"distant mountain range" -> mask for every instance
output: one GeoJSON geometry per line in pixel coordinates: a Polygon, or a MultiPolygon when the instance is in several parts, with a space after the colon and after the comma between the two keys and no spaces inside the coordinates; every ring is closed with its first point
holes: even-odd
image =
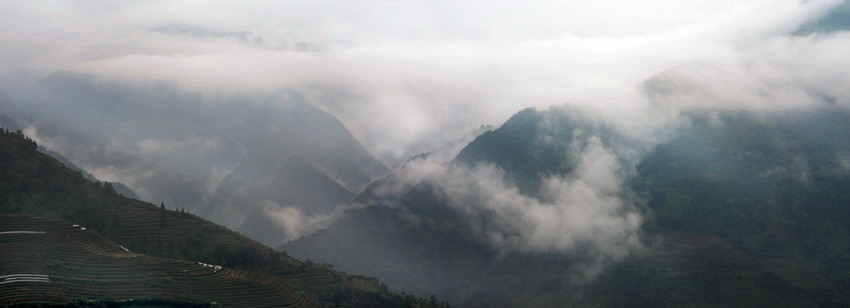
{"type": "Polygon", "coordinates": [[[38,139],[64,162],[75,161],[82,169],[95,170],[130,187],[116,184],[115,188],[132,197],[129,187],[142,199],[186,208],[268,244],[275,245],[298,236],[305,226],[291,227],[284,221],[291,218],[268,215],[272,212],[292,214],[297,219],[307,215],[321,221],[389,170],[366,150],[335,117],[311,105],[298,95],[286,92],[265,96],[240,96],[214,97],[195,95],[165,85],[135,86],[97,81],[87,75],[56,73],[38,82],[32,95],[12,100],[1,110],[35,131],[38,139]]]}
{"type": "MultiPolygon", "coordinates": [[[[71,161],[59,153],[48,149],[39,145],[38,150],[56,159],[72,169],[80,172],[87,179],[94,181],[100,181],[91,174],[73,164],[71,161]]],[[[118,182],[111,182],[116,192],[133,199],[139,199],[139,197],[128,187],[122,183],[118,182]]],[[[6,128],[7,130],[16,131],[22,129],[16,122],[4,114],[0,113],[0,127],[6,128]]]]}
{"type": "MultiPolygon", "coordinates": [[[[527,43],[519,32],[517,42],[467,42],[482,33],[451,35],[446,60],[509,47],[460,70],[461,77],[434,78],[452,69],[431,71],[426,79],[388,66],[377,79],[351,83],[352,72],[335,77],[333,69],[283,82],[297,88],[256,91],[249,77],[231,90],[191,88],[206,81],[168,75],[179,83],[154,81],[157,75],[117,71],[138,63],[169,63],[186,59],[149,50],[158,39],[192,40],[183,49],[201,51],[237,43],[236,51],[276,59],[308,59],[302,69],[349,57],[368,62],[387,48],[345,53],[292,41],[281,49],[250,32],[179,23],[136,27],[151,41],[101,45],[101,37],[83,36],[80,51],[29,57],[26,50],[50,46],[50,29],[31,38],[26,25],[12,28],[11,40],[36,42],[7,50],[11,85],[0,92],[0,307],[589,307],[850,307],[850,111],[840,85],[841,67],[809,59],[839,50],[850,29],[850,0],[778,8],[790,19],[740,23],[753,12],[736,8],[732,14],[707,15],[674,29],[662,27],[638,40],[542,35],[527,43]],[[372,155],[334,115],[310,103],[312,98],[347,108],[378,108],[393,98],[410,99],[392,110],[408,110],[436,97],[430,112],[452,113],[450,130],[477,124],[451,122],[501,115],[507,101],[529,94],[537,105],[558,95],[579,94],[571,99],[594,102],[591,94],[606,92],[605,80],[622,81],[600,99],[635,99],[658,112],[652,120],[610,122],[612,114],[591,114],[584,104],[521,109],[500,126],[487,128],[427,153],[417,154],[392,171],[372,155]],[[624,70],[624,76],[595,75],[565,91],[554,89],[563,78],[542,85],[490,91],[513,81],[555,76],[561,67],[539,70],[534,63],[573,44],[589,44],[574,62],[555,59],[568,66],[620,70],[614,65],[637,55],[648,61],[624,70]],[[501,58],[531,51],[543,54],[501,68],[520,77],[449,84],[479,73],[501,58]],[[63,67],[96,73],[56,72],[38,78],[56,65],[28,66],[29,60],[58,56],[63,67]],[[623,47],[598,61],[587,52],[607,45],[623,47]],[[644,74],[667,69],[631,89],[622,86],[644,74]],[[708,50],[676,47],[683,55],[662,52],[674,41],[708,50]],[[399,75],[399,83],[375,83],[399,75]],[[348,100],[377,100],[349,105],[348,100]]],[[[401,52],[418,51],[389,60],[429,58],[397,32],[401,52]]],[[[433,135],[431,122],[405,127],[404,135],[433,135]]],[[[412,61],[413,69],[447,68],[445,61],[412,61]]],[[[227,55],[191,67],[201,70],[214,63],[228,65],[234,58],[227,55]]],[[[444,46],[438,32],[431,50],[444,46]]]]}
{"type": "MultiPolygon", "coordinates": [[[[331,115],[299,101],[279,105],[232,110],[237,118],[259,117],[238,135],[205,132],[200,123],[186,124],[214,142],[198,156],[164,155],[148,162],[173,167],[198,157],[209,159],[189,169],[155,169],[168,175],[195,176],[194,167],[222,168],[219,175],[188,187],[190,193],[175,191],[179,197],[199,203],[185,207],[234,226],[254,239],[273,244],[306,232],[310,234],[279,247],[294,257],[330,263],[337,269],[378,277],[393,289],[447,300],[462,306],[625,306],[683,306],[698,303],[708,306],[840,306],[849,304],[850,225],[846,222],[850,183],[850,114],[840,108],[755,115],[744,112],[687,113],[685,124],[656,144],[647,144],[567,107],[522,110],[498,128],[484,132],[447,159],[434,159],[456,149],[414,156],[405,165],[380,179],[387,169],[375,159],[331,115]],[[523,220],[548,218],[512,216],[510,206],[518,204],[545,211],[566,202],[590,202],[582,211],[613,207],[587,219],[612,219],[610,229],[581,229],[582,218],[561,217],[550,233],[527,233],[538,225],[523,225],[523,220]],[[324,229],[287,229],[328,215],[353,199],[354,204],[324,229]],[[629,215],[642,217],[628,229],[629,215]],[[557,236],[577,237],[566,245],[557,236]],[[498,198],[514,198],[500,206],[498,198]]],[[[6,133],[12,152],[6,183],[5,195],[3,212],[53,217],[86,226],[135,253],[221,265],[236,270],[271,272],[303,291],[310,300],[338,303],[356,301],[425,302],[411,297],[394,295],[374,281],[348,292],[345,275],[327,271],[327,266],[299,262],[196,217],[119,196],[115,184],[87,182],[85,173],[57,153],[52,154],[66,164],[38,162],[46,156],[16,154],[39,149],[22,135],[6,133]]],[[[59,134],[59,127],[32,120],[45,130],[39,136],[77,154],[117,155],[125,151],[82,151],[67,139],[90,143],[87,149],[111,146],[79,136],[59,134]]],[[[144,152],[146,146],[167,148],[175,139],[128,135],[136,150],[144,152]]],[[[178,186],[183,177],[161,178],[178,186]]],[[[188,297],[165,296],[167,300],[188,301],[188,297]]],[[[181,202],[166,202],[168,207],[184,208],[181,202]]],[[[20,126],[3,116],[4,126],[20,126]]]]}
{"type": "MultiPolygon", "coordinates": [[[[372,187],[356,199],[367,206],[350,209],[329,227],[280,247],[294,256],[333,263],[340,269],[379,277],[390,286],[418,294],[433,294],[463,306],[563,306],[565,302],[578,306],[807,306],[840,306],[850,304],[850,227],[848,223],[850,198],[850,113],[841,108],[754,116],[744,112],[729,112],[718,115],[689,114],[690,123],[643,155],[625,179],[619,197],[633,203],[644,218],[642,241],[647,248],[611,264],[590,282],[577,281],[571,273],[586,266],[579,253],[560,253],[555,250],[505,249],[493,244],[492,236],[499,224],[498,212],[469,212],[476,199],[468,199],[459,204],[450,198],[451,189],[426,181],[405,186],[402,190],[372,187]]],[[[629,142],[611,129],[586,120],[568,108],[553,108],[543,111],[524,109],[494,131],[485,132],[462,150],[448,166],[492,165],[525,196],[545,203],[545,179],[553,176],[570,178],[583,167],[575,149],[588,139],[610,150],[629,142]]],[[[393,175],[375,185],[393,186],[393,175]]]]}

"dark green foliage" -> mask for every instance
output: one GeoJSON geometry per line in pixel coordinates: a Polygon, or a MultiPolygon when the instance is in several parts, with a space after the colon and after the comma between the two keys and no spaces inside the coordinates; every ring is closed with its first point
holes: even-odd
{"type": "Polygon", "coordinates": [[[262,220],[263,209],[253,207],[258,201],[269,200],[290,206],[300,206],[307,214],[318,208],[322,214],[328,214],[340,203],[348,201],[352,192],[357,192],[388,170],[363,147],[333,115],[313,106],[297,94],[287,91],[264,95],[227,95],[210,97],[184,92],[170,85],[158,84],[137,87],[115,82],[99,82],[92,76],[66,72],[57,72],[35,83],[27,92],[41,94],[8,101],[8,108],[25,126],[36,123],[43,138],[60,137],[77,149],[74,159],[93,168],[112,166],[121,168],[131,166],[144,168],[149,175],[137,179],[133,186],[145,190],[148,198],[190,208],[192,212],[214,221],[234,223],[228,227],[263,243],[277,245],[286,239],[286,234],[270,219],[262,220]],[[119,140],[124,143],[133,144],[147,140],[181,144],[180,151],[167,151],[152,155],[107,148],[108,140],[119,140]],[[232,169],[213,192],[208,191],[207,182],[216,170],[232,169]],[[186,140],[213,140],[220,146],[192,148],[186,140]],[[248,220],[244,215],[253,211],[261,214],[248,220]]]}
{"type": "Polygon", "coordinates": [[[85,179],[77,172],[69,170],[63,165],[35,150],[38,145],[21,133],[3,131],[0,135],[0,204],[0,212],[36,214],[63,218],[110,234],[111,224],[102,220],[99,214],[119,202],[120,198],[109,184],[91,182],[85,179]]]}
{"type": "MultiPolygon", "coordinates": [[[[79,172],[69,169],[59,162],[36,150],[37,144],[21,133],[2,130],[0,134],[0,213],[15,213],[58,218],[86,227],[137,253],[145,253],[153,256],[175,258],[223,265],[230,268],[262,272],[285,277],[314,297],[328,288],[337,287],[344,291],[335,297],[339,302],[326,302],[331,305],[349,306],[367,297],[376,307],[403,298],[386,290],[372,287],[378,283],[359,278],[352,278],[357,282],[345,286],[341,281],[342,277],[351,277],[344,274],[329,271],[325,265],[319,264],[304,266],[284,253],[275,251],[248,238],[190,214],[167,210],[163,203],[159,206],[127,198],[116,193],[110,184],[92,182],[84,178],[79,172]],[[321,278],[323,284],[315,285],[309,281],[321,278]]],[[[413,302],[420,306],[427,306],[427,300],[416,298],[413,302]]]]}
{"type": "MultiPolygon", "coordinates": [[[[574,260],[556,254],[506,253],[495,251],[471,236],[462,214],[423,185],[418,185],[396,197],[358,196],[358,200],[378,200],[376,206],[350,210],[330,228],[285,245],[294,256],[332,262],[340,268],[379,277],[393,287],[424,296],[433,294],[463,305],[488,306],[592,306],[609,307],[704,306],[723,307],[746,306],[847,306],[850,293],[850,125],[850,115],[845,111],[831,109],[759,116],[727,113],[715,118],[695,114],[692,123],[648,153],[637,168],[637,174],[625,182],[637,193],[636,203],[646,199],[645,215],[648,238],[657,237],[658,245],[602,273],[600,277],[588,285],[577,285],[568,277],[574,260]],[[380,206],[381,200],[392,200],[393,207],[380,206]]],[[[569,173],[574,163],[568,148],[575,140],[574,131],[592,132],[604,141],[615,139],[606,128],[588,124],[558,108],[541,112],[532,109],[521,111],[500,128],[483,134],[458,154],[456,161],[471,166],[485,161],[498,165],[524,194],[535,196],[541,176],[569,173]]]]}
{"type": "Polygon", "coordinates": [[[850,289],[850,245],[846,244],[850,238],[850,193],[850,173],[843,164],[850,150],[850,122],[844,112],[812,112],[759,120],[743,115],[727,115],[722,118],[724,125],[716,126],[698,118],[693,126],[668,143],[662,145],[639,166],[639,177],[635,179],[635,188],[648,192],[656,223],[661,227],[715,235],[738,241],[753,255],[766,257],[803,254],[817,261],[823,274],[843,289],[850,289]]]}
{"type": "Polygon", "coordinates": [[[165,209],[164,203],[161,203],[160,210],[160,226],[163,227],[164,227],[165,223],[165,219],[167,214],[166,207],[165,209]]]}
{"type": "Polygon", "coordinates": [[[573,141],[575,129],[580,126],[599,134],[606,135],[605,129],[571,114],[566,109],[555,112],[539,112],[532,107],[521,111],[513,116],[499,129],[485,132],[478,137],[458,154],[456,161],[471,166],[484,162],[492,163],[506,171],[507,180],[517,186],[523,194],[534,196],[538,192],[541,179],[549,175],[566,174],[575,168],[575,159],[569,149],[573,141]]]}
{"type": "MultiPolygon", "coordinates": [[[[164,257],[180,257],[192,260],[204,259],[201,254],[211,252],[221,237],[216,235],[225,234],[229,237],[242,237],[208,222],[191,216],[187,217],[166,209],[163,202],[159,207],[121,196],[114,191],[109,183],[90,182],[82,177],[79,172],[72,171],[46,155],[35,150],[35,143],[18,132],[3,132],[0,137],[0,213],[20,213],[61,218],[97,231],[136,251],[164,257]],[[132,221],[120,222],[121,211],[136,210],[138,215],[127,219],[135,220],[150,214],[156,215],[160,229],[156,232],[140,234],[133,238],[123,230],[133,227],[132,221]],[[172,255],[163,245],[163,240],[189,247],[184,255],[172,255]],[[188,225],[198,225],[194,234],[173,233],[171,228],[184,227],[188,225]],[[179,226],[165,223],[179,218],[183,220],[179,226]],[[121,239],[134,238],[125,242],[121,239]]],[[[229,267],[253,269],[265,262],[257,262],[256,257],[230,259],[229,267]]],[[[262,246],[243,237],[242,243],[232,243],[230,249],[252,251],[262,246]]],[[[267,270],[288,272],[287,267],[267,270]]]]}
{"type": "Polygon", "coordinates": [[[137,299],[118,301],[113,299],[97,300],[92,300],[80,299],[63,304],[51,303],[13,303],[8,307],[25,308],[74,308],[78,307],[95,308],[146,307],[163,307],[186,308],[197,308],[212,307],[210,303],[206,303],[193,301],[184,301],[155,298],[149,299],[137,299]]]}

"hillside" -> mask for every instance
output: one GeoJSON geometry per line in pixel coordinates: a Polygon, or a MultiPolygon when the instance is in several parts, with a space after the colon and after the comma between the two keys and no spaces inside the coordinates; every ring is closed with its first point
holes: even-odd
{"type": "MultiPolygon", "coordinates": [[[[127,198],[116,193],[109,184],[91,182],[59,162],[38,151],[35,143],[19,132],[9,132],[4,130],[0,136],[0,213],[21,214],[30,216],[12,216],[15,220],[34,219],[34,223],[46,221],[44,227],[53,229],[43,240],[59,244],[63,241],[82,241],[105,249],[79,252],[99,259],[105,253],[119,252],[115,271],[122,267],[155,268],[160,271],[159,263],[172,264],[160,269],[168,274],[199,262],[223,266],[228,270],[217,275],[232,273],[237,276],[254,277],[229,283],[227,279],[217,280],[227,288],[237,288],[246,283],[245,288],[260,290],[281,290],[266,294],[267,298],[306,303],[315,301],[330,305],[371,305],[375,306],[428,305],[423,300],[391,293],[376,280],[329,270],[329,265],[301,262],[237,233],[190,214],[127,198]],[[73,224],[85,227],[89,238],[96,232],[103,238],[95,239],[62,238],[62,233],[73,224]],[[150,257],[134,258],[138,263],[121,265],[120,262],[131,260],[125,256],[142,254],[150,257]],[[270,282],[256,286],[250,283],[252,278],[270,282]],[[300,299],[298,291],[308,295],[311,299],[300,299]],[[31,216],[55,218],[62,221],[41,218],[25,218],[31,216]],[[125,253],[117,245],[125,247],[130,251],[125,253]]],[[[204,298],[209,290],[193,289],[187,285],[184,295],[154,291],[146,297],[161,296],[169,301],[197,297],[204,298]]],[[[103,299],[109,296],[83,291],[75,294],[71,285],[66,288],[56,285],[63,295],[49,300],[73,298],[76,294],[96,296],[103,299]]],[[[70,248],[61,246],[57,255],[34,261],[51,263],[62,262],[62,251],[70,248]]],[[[161,283],[140,278],[142,283],[155,286],[161,283]]],[[[122,293],[125,298],[113,297],[121,300],[131,298],[132,293],[122,293]]],[[[2,264],[19,264],[19,262],[8,262],[4,253],[2,264]]],[[[97,264],[80,264],[84,270],[97,264]]],[[[12,221],[14,228],[23,226],[12,221]]],[[[34,255],[30,252],[16,252],[10,252],[34,255]]],[[[35,267],[45,265],[38,262],[35,267]]]]}
{"type": "MultiPolygon", "coordinates": [[[[37,150],[49,155],[74,170],[80,171],[84,177],[92,181],[100,181],[94,177],[94,176],[72,163],[69,159],[57,152],[48,149],[40,145],[37,150]]],[[[5,114],[0,113],[0,127],[10,131],[16,131],[22,129],[19,125],[5,114]]],[[[123,183],[117,182],[111,182],[111,183],[117,192],[127,197],[134,199],[140,199],[139,196],[123,183]]]]}
{"type": "Polygon", "coordinates": [[[9,304],[13,302],[69,302],[78,298],[95,299],[109,298],[120,299],[134,299],[157,298],[191,302],[214,302],[226,307],[242,306],[315,307],[320,305],[280,276],[222,268],[189,261],[182,261],[152,257],[127,251],[89,229],[57,219],[37,218],[32,216],[0,214],[0,257],[4,261],[0,269],[0,277],[5,277],[3,290],[0,294],[0,304],[9,304]]]}
{"type": "MultiPolygon", "coordinates": [[[[257,142],[217,187],[215,196],[203,211],[217,217],[245,217],[232,222],[233,228],[257,240],[270,245],[277,245],[299,235],[287,234],[280,221],[276,221],[268,211],[284,208],[295,209],[307,215],[330,215],[338,206],[346,203],[374,179],[388,172],[387,168],[370,155],[334,116],[305,103],[291,103],[276,111],[277,117],[266,127],[267,133],[260,136],[257,142]]],[[[225,218],[221,220],[230,222],[231,218],[225,218]]]]}
{"type": "Polygon", "coordinates": [[[1,113],[0,114],[0,127],[2,127],[8,130],[14,130],[12,131],[20,130],[21,128],[17,123],[6,115],[1,113]]]}
{"type": "MultiPolygon", "coordinates": [[[[445,191],[428,183],[417,184],[395,196],[358,196],[358,200],[376,201],[369,207],[349,210],[329,228],[282,246],[296,257],[335,262],[338,268],[376,276],[394,287],[420,294],[432,293],[461,305],[512,306],[522,305],[557,306],[567,302],[579,306],[619,306],[639,303],[643,306],[765,306],[847,305],[850,288],[846,281],[850,236],[846,208],[850,176],[847,161],[850,115],[843,111],[827,110],[804,113],[780,114],[757,118],[744,113],[723,114],[719,122],[695,113],[691,123],[672,138],[655,147],[640,160],[634,173],[625,183],[646,220],[642,228],[647,249],[609,267],[589,284],[576,283],[569,277],[581,260],[554,252],[507,252],[474,235],[489,218],[469,217],[468,208],[450,204],[445,191]],[[383,251],[384,258],[362,258],[367,251],[383,251]]],[[[554,108],[543,111],[528,109],[517,114],[498,129],[483,134],[460,152],[455,162],[471,167],[485,161],[505,171],[504,177],[526,195],[540,199],[540,176],[566,174],[574,170],[578,158],[569,150],[579,132],[596,135],[603,144],[625,141],[603,127],[589,125],[567,109],[554,108]]]]}
{"type": "MultiPolygon", "coordinates": [[[[62,163],[69,168],[75,171],[79,171],[83,177],[91,181],[100,182],[95,176],[91,174],[79,167],[74,164],[69,159],[57,152],[47,149],[42,146],[38,146],[39,151],[48,155],[62,163]]],[[[128,187],[124,184],[119,182],[109,182],[113,187],[115,191],[124,196],[133,199],[140,199],[140,197],[128,187]]]]}
{"type": "Polygon", "coordinates": [[[304,98],[295,94],[205,96],[185,92],[168,85],[130,85],[117,82],[96,81],[91,75],[58,72],[39,80],[30,91],[39,95],[17,97],[3,106],[4,111],[24,127],[29,127],[38,134],[33,136],[44,146],[63,155],[87,171],[99,170],[110,178],[127,184],[144,200],[178,206],[270,245],[276,245],[288,239],[282,222],[269,218],[266,212],[286,207],[297,209],[307,214],[327,215],[389,170],[360,144],[337,118],[311,104],[304,98]],[[303,192],[302,175],[293,172],[309,169],[310,186],[314,191],[303,192]]]}

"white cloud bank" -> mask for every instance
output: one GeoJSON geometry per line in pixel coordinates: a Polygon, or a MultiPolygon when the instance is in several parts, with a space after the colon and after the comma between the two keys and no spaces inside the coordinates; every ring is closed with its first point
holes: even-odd
{"type": "Polygon", "coordinates": [[[613,114],[613,122],[632,122],[626,114],[653,113],[640,84],[658,74],[678,80],[664,83],[676,91],[685,89],[686,104],[703,103],[734,107],[751,104],[789,105],[811,97],[808,85],[844,103],[849,96],[845,86],[850,62],[840,55],[850,53],[850,41],[845,33],[794,38],[785,35],[842,2],[835,0],[784,0],[710,1],[706,0],[594,1],[438,1],[418,2],[377,0],[363,1],[128,1],[117,4],[100,1],[7,1],[0,11],[0,76],[16,85],[27,76],[36,78],[62,69],[92,73],[103,79],[137,82],[172,81],[187,90],[210,94],[291,89],[308,95],[314,102],[337,115],[370,150],[391,165],[425,149],[455,139],[480,124],[498,124],[519,109],[568,103],[596,108],[603,114],[613,114]]]}

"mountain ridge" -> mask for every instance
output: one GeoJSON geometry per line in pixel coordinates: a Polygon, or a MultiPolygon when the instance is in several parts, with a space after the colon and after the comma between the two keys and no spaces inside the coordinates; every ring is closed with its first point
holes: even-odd
{"type": "Polygon", "coordinates": [[[424,300],[392,293],[376,280],[360,276],[354,276],[329,269],[328,265],[299,261],[260,243],[189,213],[166,209],[164,204],[158,206],[121,196],[107,183],[90,182],[80,174],[43,153],[37,151],[37,144],[19,132],[9,132],[4,129],[0,134],[0,189],[0,212],[42,216],[65,220],[69,229],[72,223],[118,243],[113,245],[113,252],[125,253],[114,249],[119,244],[133,253],[143,254],[168,260],[179,259],[218,265],[231,269],[249,272],[264,272],[293,285],[315,300],[336,305],[360,304],[382,306],[412,305],[431,306],[424,300]]]}
{"type": "Polygon", "coordinates": [[[100,81],[91,75],[58,71],[38,81],[31,91],[40,95],[20,95],[10,100],[4,110],[28,127],[41,144],[63,155],[83,168],[108,170],[114,179],[127,179],[146,201],[176,205],[257,238],[270,245],[276,245],[290,237],[280,221],[266,219],[256,224],[245,220],[265,214],[270,204],[296,208],[307,214],[330,215],[339,203],[346,203],[338,186],[353,194],[359,193],[367,185],[390,170],[372,156],[335,116],[309,103],[301,94],[284,91],[261,95],[238,95],[206,96],[180,90],[175,85],[164,83],[134,85],[117,81],[100,81]],[[299,191],[298,178],[285,170],[298,167],[283,165],[297,155],[334,182],[317,181],[336,198],[328,198],[323,194],[302,194],[296,198],[282,198],[274,193],[276,184],[288,185],[287,191],[299,191]],[[267,198],[237,192],[242,189],[266,192],[267,198]]]}
{"type": "MultiPolygon", "coordinates": [[[[731,112],[716,119],[693,113],[693,124],[647,153],[636,167],[636,173],[622,183],[631,190],[644,218],[645,245],[650,247],[610,266],[587,286],[570,281],[571,266],[576,260],[554,253],[504,252],[469,234],[479,225],[471,224],[462,207],[452,206],[444,194],[429,191],[428,185],[410,185],[403,191],[373,189],[377,194],[390,192],[391,197],[357,197],[373,201],[368,207],[351,209],[327,229],[281,246],[297,257],[336,261],[338,267],[379,277],[390,285],[419,294],[432,293],[460,305],[511,306],[533,303],[537,306],[560,306],[564,303],[579,306],[617,306],[638,301],[650,306],[674,306],[700,302],[710,306],[749,305],[847,305],[848,284],[844,283],[845,245],[837,245],[850,237],[840,206],[848,196],[841,189],[849,187],[847,171],[835,173],[850,146],[842,136],[850,135],[850,116],[846,111],[828,109],[803,113],[779,114],[762,118],[731,112]],[[366,250],[384,251],[395,259],[380,262],[356,257],[366,250]],[[349,241],[361,243],[341,250],[326,247],[343,247],[349,241]],[[665,293],[664,289],[676,289],[676,294],[665,293]],[[390,204],[381,204],[382,200],[395,200],[390,204]]],[[[518,184],[521,193],[536,197],[539,184],[522,179],[568,173],[575,158],[569,151],[574,129],[589,132],[603,140],[618,140],[608,129],[583,125],[581,121],[542,124],[544,118],[566,121],[575,115],[563,115],[566,109],[554,108],[545,111],[523,110],[495,131],[482,134],[458,155],[457,163],[473,167],[482,161],[502,167],[508,180],[518,184]],[[541,149],[533,143],[542,136],[556,136],[561,144],[541,149]],[[538,159],[521,167],[499,164],[517,157],[538,159]],[[546,159],[557,155],[567,162],[546,159]]]]}

